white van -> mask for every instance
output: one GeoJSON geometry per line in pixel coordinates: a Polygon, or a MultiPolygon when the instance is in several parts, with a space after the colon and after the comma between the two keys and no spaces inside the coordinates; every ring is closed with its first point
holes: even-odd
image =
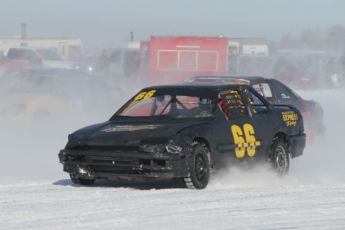
{"type": "Polygon", "coordinates": [[[3,51],[7,48],[12,47],[28,47],[47,48],[52,50],[56,52],[61,57],[66,60],[78,60],[84,57],[82,41],[80,39],[70,38],[11,38],[9,39],[0,39],[0,50],[3,51]]]}

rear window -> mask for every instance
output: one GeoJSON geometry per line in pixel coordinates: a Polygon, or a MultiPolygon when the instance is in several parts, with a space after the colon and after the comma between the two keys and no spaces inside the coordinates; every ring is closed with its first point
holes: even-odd
{"type": "Polygon", "coordinates": [[[282,85],[277,83],[276,85],[275,83],[275,90],[277,101],[278,103],[285,104],[292,104],[292,105],[296,103],[297,97],[295,94],[290,92],[287,88],[282,85]]]}
{"type": "Polygon", "coordinates": [[[270,84],[264,83],[257,83],[259,84],[254,84],[253,87],[258,93],[264,97],[271,103],[273,103],[273,97],[271,89],[269,85],[270,84]]]}

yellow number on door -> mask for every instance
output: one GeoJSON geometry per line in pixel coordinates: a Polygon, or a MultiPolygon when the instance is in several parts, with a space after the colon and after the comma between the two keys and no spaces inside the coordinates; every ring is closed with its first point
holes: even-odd
{"type": "Polygon", "coordinates": [[[245,149],[243,145],[245,144],[245,141],[243,137],[243,133],[240,127],[236,125],[233,125],[231,128],[231,129],[233,136],[235,144],[239,145],[238,146],[235,150],[236,155],[239,159],[240,158],[244,157],[245,153],[245,149]]]}
{"type": "Polygon", "coordinates": [[[239,126],[235,125],[231,126],[231,130],[233,135],[234,141],[234,143],[238,146],[235,150],[236,155],[239,159],[240,158],[244,157],[246,148],[247,148],[247,150],[248,156],[252,157],[255,155],[256,151],[256,147],[260,145],[260,141],[256,141],[256,139],[254,135],[255,133],[253,126],[250,124],[244,124],[243,127],[243,133],[242,130],[239,126]]]}

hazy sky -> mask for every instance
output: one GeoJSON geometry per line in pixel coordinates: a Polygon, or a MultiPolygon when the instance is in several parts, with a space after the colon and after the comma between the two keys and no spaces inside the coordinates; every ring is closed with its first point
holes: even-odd
{"type": "Polygon", "coordinates": [[[152,35],[188,35],[211,36],[223,35],[230,37],[258,37],[265,36],[271,39],[278,39],[281,35],[291,32],[297,36],[302,29],[313,28],[326,28],[335,24],[345,25],[345,0],[85,0],[0,0],[1,5],[0,12],[0,38],[20,36],[20,23],[27,22],[27,37],[72,37],[81,38],[86,48],[106,48],[111,46],[114,41],[124,41],[130,39],[130,31],[134,31],[134,40],[146,40],[152,35]]]}

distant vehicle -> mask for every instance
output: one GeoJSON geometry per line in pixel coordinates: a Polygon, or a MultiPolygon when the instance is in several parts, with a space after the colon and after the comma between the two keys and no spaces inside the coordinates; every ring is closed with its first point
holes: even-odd
{"type": "Polygon", "coordinates": [[[6,73],[12,70],[21,69],[31,67],[33,66],[30,62],[26,61],[12,60],[8,58],[2,53],[0,51],[0,76],[1,76],[6,73]]]}
{"type": "Polygon", "coordinates": [[[59,68],[75,68],[75,64],[73,64],[73,62],[63,60],[58,54],[51,50],[46,48],[21,47],[9,47],[4,51],[4,55],[13,60],[22,60],[27,61],[33,64],[34,65],[46,67],[59,68]]]}
{"type": "Polygon", "coordinates": [[[108,121],[83,128],[69,135],[67,145],[58,154],[60,163],[63,164],[63,171],[69,173],[72,181],[77,184],[90,185],[97,179],[115,178],[133,180],[181,178],[188,189],[204,189],[208,183],[211,169],[219,169],[241,163],[256,164],[260,162],[266,164],[280,175],[288,174],[291,158],[302,156],[306,141],[301,113],[292,106],[284,105],[272,105],[250,86],[234,84],[224,85],[176,85],[154,86],[144,88],[136,94],[115,113],[108,121]]]}
{"type": "Polygon", "coordinates": [[[131,61],[135,62],[134,57],[127,54],[131,54],[133,52],[128,52],[124,50],[118,51],[120,50],[113,50],[110,54],[108,62],[108,66],[104,69],[101,65],[99,56],[89,56],[85,57],[79,61],[73,62],[75,69],[90,76],[101,81],[108,86],[107,87],[111,100],[118,102],[120,98],[122,102],[128,99],[126,97],[128,89],[135,85],[135,78],[124,74],[130,74],[130,71],[125,70],[129,68],[134,65],[131,61]],[[119,59],[118,55],[121,57],[119,59]],[[126,81],[128,85],[127,88],[126,81]]]}
{"type": "Polygon", "coordinates": [[[229,42],[229,55],[244,55],[244,56],[248,55],[267,56],[269,55],[269,51],[268,42],[266,38],[262,37],[258,37],[256,38],[228,38],[229,42]]]}
{"type": "Polygon", "coordinates": [[[10,47],[35,47],[49,49],[55,52],[61,57],[66,60],[74,61],[83,58],[84,54],[82,41],[80,39],[68,38],[14,38],[10,39],[0,39],[0,50],[3,51],[10,47]]]}
{"type": "Polygon", "coordinates": [[[311,100],[305,100],[290,88],[278,80],[271,78],[267,78],[256,76],[198,76],[186,80],[181,84],[235,84],[233,83],[248,85],[252,86],[263,96],[272,104],[287,104],[295,106],[299,110],[300,110],[303,117],[306,130],[306,132],[310,141],[314,141],[314,138],[318,139],[322,139],[326,131],[326,127],[323,123],[323,110],[321,106],[318,102],[311,100]]]}
{"type": "Polygon", "coordinates": [[[90,75],[97,73],[98,69],[99,61],[99,57],[97,56],[87,56],[83,58],[78,60],[78,61],[73,62],[74,65],[77,70],[90,75]]]}
{"type": "Polygon", "coordinates": [[[47,121],[49,126],[53,122],[64,122],[76,117],[80,119],[86,118],[94,115],[99,108],[105,110],[110,106],[108,101],[109,97],[106,87],[88,76],[71,69],[51,68],[32,68],[9,72],[0,78],[0,123],[23,129],[47,121]]]}

